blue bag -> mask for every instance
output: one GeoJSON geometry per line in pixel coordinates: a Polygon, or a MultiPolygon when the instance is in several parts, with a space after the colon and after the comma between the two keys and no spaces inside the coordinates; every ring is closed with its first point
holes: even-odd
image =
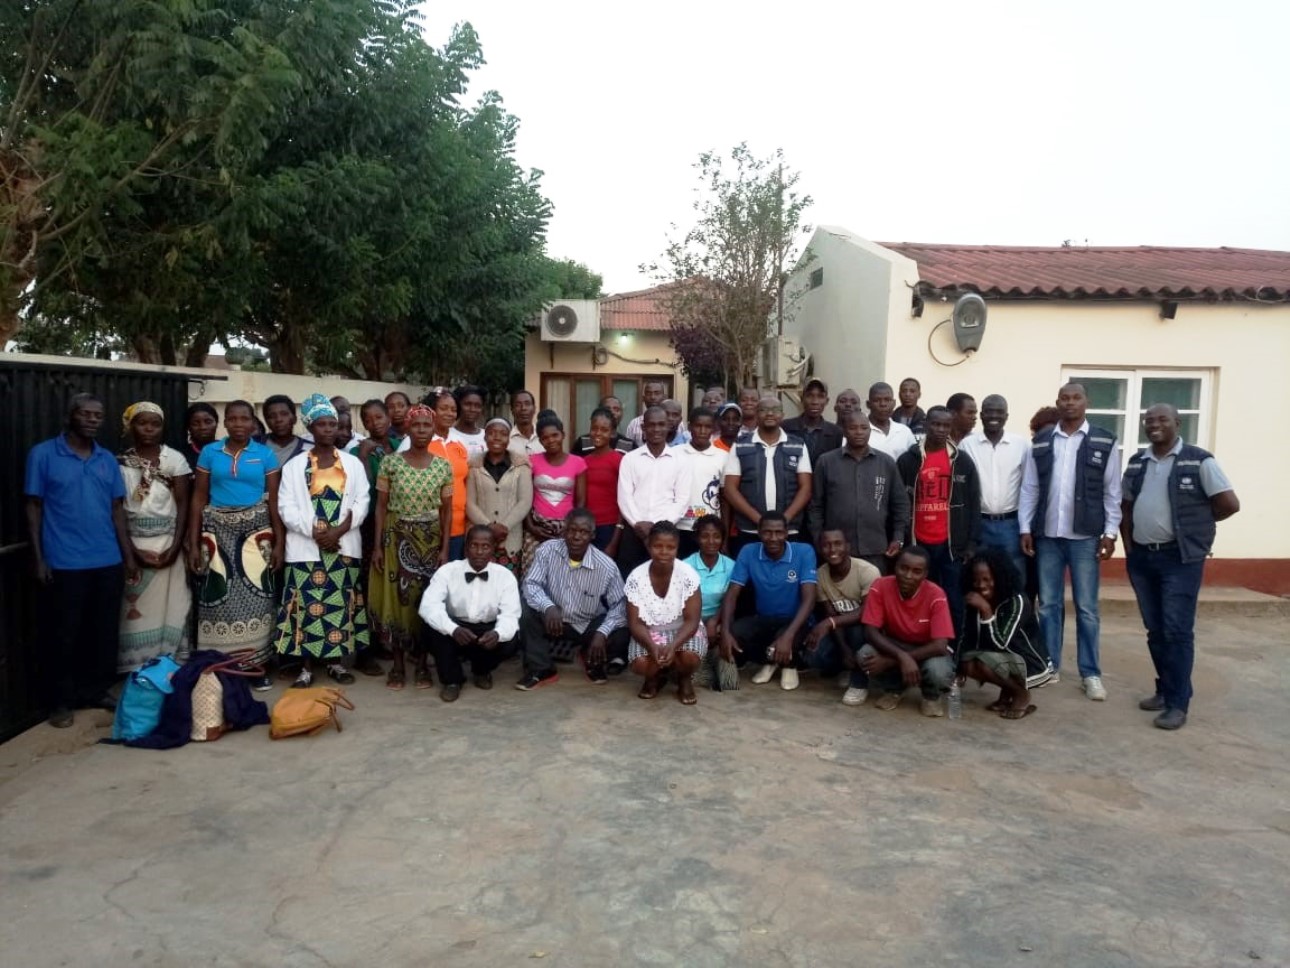
{"type": "Polygon", "coordinates": [[[165,696],[173,691],[172,677],[181,668],[170,655],[162,655],[148,662],[137,671],[128,676],[116,710],[112,733],[113,741],[131,741],[147,737],[158,725],[165,696]]]}

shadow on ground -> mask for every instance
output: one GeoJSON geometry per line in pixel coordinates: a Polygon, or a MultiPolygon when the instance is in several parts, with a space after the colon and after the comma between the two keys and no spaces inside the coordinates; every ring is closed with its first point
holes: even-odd
{"type": "Polygon", "coordinates": [[[272,743],[263,729],[165,753],[89,745],[107,714],[84,714],[71,735],[41,726],[0,749],[0,949],[12,965],[404,966],[841,965],[1217,966],[1290,964],[1290,823],[1285,686],[1290,654],[1284,620],[1227,615],[1204,620],[1192,722],[1176,735],[1153,729],[1135,704],[1150,683],[1144,645],[1132,619],[1112,616],[1103,626],[1107,703],[1086,702],[1072,680],[1036,692],[1037,715],[1008,723],[984,711],[994,692],[968,687],[963,721],[923,719],[913,693],[895,712],[842,708],[833,685],[808,679],[796,694],[752,685],[684,709],[668,694],[644,704],[628,680],[595,688],[573,674],[533,695],[514,692],[505,667],[492,694],[470,688],[450,707],[431,692],[392,694],[370,679],[348,690],[357,704],[343,733],[272,743]]]}

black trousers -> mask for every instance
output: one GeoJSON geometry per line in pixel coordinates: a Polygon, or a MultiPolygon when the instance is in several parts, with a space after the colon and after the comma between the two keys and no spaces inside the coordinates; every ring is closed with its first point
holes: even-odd
{"type": "Polygon", "coordinates": [[[649,559],[648,549],[630,526],[624,529],[620,541],[616,560],[621,574],[625,580],[632,570],[649,559]]]}
{"type": "MultiPolygon", "coordinates": [[[[769,655],[769,649],[787,626],[791,624],[792,618],[775,618],[758,615],[749,615],[735,620],[730,631],[743,652],[735,655],[736,663],[741,666],[748,662],[763,665],[773,662],[769,655]]],[[[788,664],[795,668],[799,665],[806,631],[804,626],[794,638],[793,660],[788,664]]]]}
{"type": "Polygon", "coordinates": [[[119,564],[101,568],[77,570],[53,570],[51,583],[47,585],[45,610],[49,639],[48,662],[49,700],[53,706],[85,707],[102,697],[116,677],[122,602],[124,589],[124,566],[119,564]]]}
{"type": "MultiPolygon", "coordinates": [[[[585,652],[604,618],[603,614],[594,618],[589,622],[585,631],[580,632],[568,623],[564,623],[561,635],[554,637],[548,635],[544,622],[544,616],[525,604],[521,620],[521,635],[523,639],[523,661],[525,672],[544,674],[554,668],[552,654],[555,643],[560,641],[577,643],[578,651],[585,652]]],[[[626,660],[628,648],[628,631],[623,626],[607,636],[606,659],[620,658],[626,660]]]]}
{"type": "MultiPolygon", "coordinates": [[[[444,685],[462,685],[465,680],[463,659],[469,662],[474,676],[490,674],[504,661],[515,655],[518,649],[518,635],[489,649],[475,645],[461,646],[450,636],[429,628],[426,641],[433,656],[440,681],[444,685]]],[[[479,635],[493,630],[496,623],[473,623],[453,619],[457,624],[479,635]]]]}

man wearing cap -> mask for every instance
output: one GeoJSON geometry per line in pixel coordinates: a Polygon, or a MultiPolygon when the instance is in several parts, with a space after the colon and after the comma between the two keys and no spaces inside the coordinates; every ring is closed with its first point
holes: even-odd
{"type": "Polygon", "coordinates": [[[782,425],[785,431],[802,439],[805,443],[813,465],[817,463],[821,455],[840,447],[843,442],[843,435],[839,426],[824,419],[824,411],[829,399],[828,387],[822,380],[812,379],[806,385],[802,394],[802,413],[798,416],[785,420],[782,425]]]}
{"type": "Polygon", "coordinates": [[[1194,655],[1194,622],[1204,566],[1216,533],[1216,523],[1240,511],[1240,501],[1211,453],[1181,440],[1179,412],[1170,404],[1155,404],[1147,410],[1142,421],[1149,444],[1130,458],[1124,474],[1121,531],[1127,558],[1127,569],[1147,632],[1148,647],[1157,676],[1153,695],[1139,702],[1139,709],[1159,713],[1152,723],[1163,730],[1179,730],[1186,722],[1192,690],[1191,677],[1194,655]]]}

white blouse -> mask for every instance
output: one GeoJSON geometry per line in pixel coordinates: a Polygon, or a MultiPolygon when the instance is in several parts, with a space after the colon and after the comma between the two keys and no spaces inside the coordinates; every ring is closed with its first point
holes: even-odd
{"type": "Polygon", "coordinates": [[[626,599],[637,608],[641,618],[647,627],[654,628],[672,624],[681,621],[686,602],[700,587],[700,579],[694,568],[678,559],[674,564],[666,596],[660,597],[655,593],[649,574],[651,563],[647,561],[632,571],[625,582],[626,599]]]}

